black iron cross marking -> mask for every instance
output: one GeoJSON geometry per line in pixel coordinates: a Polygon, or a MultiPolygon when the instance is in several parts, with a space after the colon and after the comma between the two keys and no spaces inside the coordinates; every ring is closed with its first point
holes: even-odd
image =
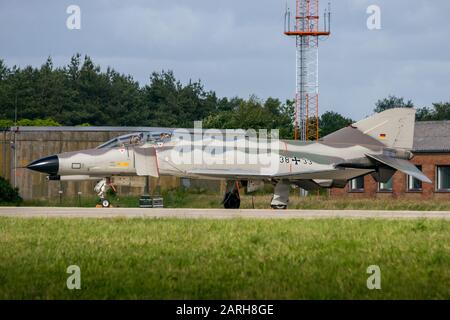
{"type": "Polygon", "coordinates": [[[299,164],[297,163],[301,161],[302,160],[297,158],[297,157],[292,158],[292,161],[296,163],[294,164],[297,165],[299,164]]]}

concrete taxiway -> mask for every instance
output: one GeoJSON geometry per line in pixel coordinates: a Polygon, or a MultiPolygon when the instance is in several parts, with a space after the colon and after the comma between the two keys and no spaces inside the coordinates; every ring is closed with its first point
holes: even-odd
{"type": "Polygon", "coordinates": [[[196,219],[200,218],[215,219],[246,218],[271,219],[313,219],[336,218],[365,219],[371,218],[390,219],[450,219],[450,211],[390,211],[368,210],[278,210],[256,209],[240,209],[236,210],[218,209],[152,208],[153,209],[130,208],[96,208],[52,207],[0,207],[0,217],[16,217],[31,218],[35,217],[80,218],[115,218],[119,217],[130,218],[191,218],[196,219]]]}

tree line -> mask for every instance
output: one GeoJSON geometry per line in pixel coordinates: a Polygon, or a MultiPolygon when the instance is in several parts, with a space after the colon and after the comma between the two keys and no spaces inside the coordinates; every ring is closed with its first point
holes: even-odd
{"type": "MultiPolygon", "coordinates": [[[[293,134],[294,105],[292,101],[283,102],[276,98],[260,99],[254,96],[244,99],[236,97],[230,98],[219,98],[214,91],[206,91],[200,80],[182,84],[171,71],[153,72],[149,78],[149,83],[142,86],[129,75],[122,74],[109,67],[104,71],[87,56],[75,54],[66,66],[55,68],[50,57],[40,68],[28,66],[21,68],[16,66],[8,67],[0,58],[0,127],[13,126],[16,112],[19,125],[55,126],[59,125],[78,126],[82,125],[109,126],[154,126],[192,128],[194,120],[203,120],[204,128],[227,128],[280,129],[280,137],[291,138],[293,134]]],[[[320,119],[320,135],[323,136],[348,125],[354,121],[335,112],[325,112],[320,119]]],[[[430,107],[418,108],[417,120],[450,120],[450,102],[435,103],[430,107]]],[[[415,107],[412,102],[393,96],[377,101],[374,111],[379,112],[392,107],[415,107]]]]}

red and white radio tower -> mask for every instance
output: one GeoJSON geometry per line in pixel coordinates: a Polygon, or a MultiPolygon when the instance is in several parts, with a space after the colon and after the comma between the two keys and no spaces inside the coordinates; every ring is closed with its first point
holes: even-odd
{"type": "Polygon", "coordinates": [[[319,136],[319,121],[318,117],[319,107],[318,56],[318,51],[319,37],[330,36],[330,3],[324,14],[324,26],[323,31],[319,30],[319,0],[296,0],[296,12],[294,24],[294,30],[291,30],[291,15],[288,8],[286,9],[285,20],[285,30],[284,34],[288,36],[295,36],[296,40],[296,85],[295,108],[295,140],[299,139],[305,141],[313,139],[317,140],[319,136]]]}

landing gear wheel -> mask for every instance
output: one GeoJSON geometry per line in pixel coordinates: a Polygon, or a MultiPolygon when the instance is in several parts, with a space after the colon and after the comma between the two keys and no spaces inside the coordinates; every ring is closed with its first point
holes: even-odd
{"type": "Polygon", "coordinates": [[[287,205],[271,205],[272,209],[279,210],[285,210],[287,209],[287,205]]]}
{"type": "Polygon", "coordinates": [[[225,198],[223,202],[224,208],[229,209],[239,209],[240,205],[240,198],[238,194],[234,192],[228,192],[225,194],[225,198]]]}
{"type": "Polygon", "coordinates": [[[109,200],[105,199],[104,198],[101,202],[103,208],[106,208],[110,207],[110,203],[109,200]]]}

